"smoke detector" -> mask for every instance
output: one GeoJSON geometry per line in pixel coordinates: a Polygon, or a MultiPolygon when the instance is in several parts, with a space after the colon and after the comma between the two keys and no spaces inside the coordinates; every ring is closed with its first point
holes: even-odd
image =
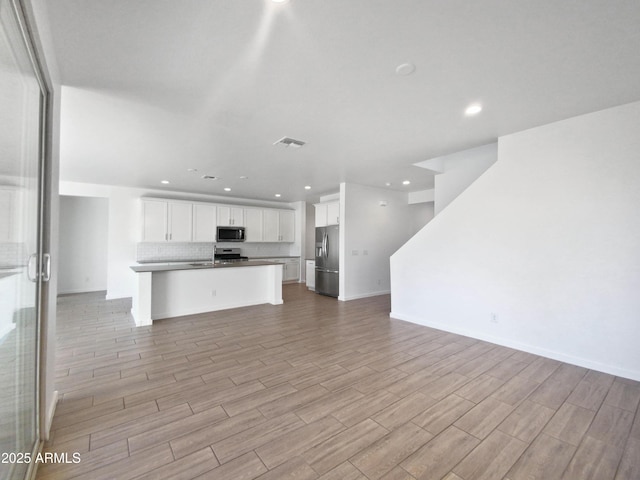
{"type": "Polygon", "coordinates": [[[306,142],[288,137],[284,137],[279,140],[273,143],[275,144],[272,145],[282,145],[289,148],[299,148],[305,145],[306,142]]]}

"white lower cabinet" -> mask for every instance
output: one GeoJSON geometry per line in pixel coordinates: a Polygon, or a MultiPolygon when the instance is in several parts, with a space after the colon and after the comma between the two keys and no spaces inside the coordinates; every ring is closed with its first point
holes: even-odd
{"type": "Polygon", "coordinates": [[[315,290],[315,260],[306,260],[306,284],[309,290],[315,290]]]}
{"type": "Polygon", "coordinates": [[[283,264],[283,282],[287,282],[298,281],[300,277],[300,261],[299,257],[276,257],[272,258],[265,258],[261,260],[279,263],[283,264]]]}
{"type": "Polygon", "coordinates": [[[295,281],[299,280],[300,270],[300,263],[299,259],[287,259],[284,265],[283,274],[283,281],[295,281]]]}

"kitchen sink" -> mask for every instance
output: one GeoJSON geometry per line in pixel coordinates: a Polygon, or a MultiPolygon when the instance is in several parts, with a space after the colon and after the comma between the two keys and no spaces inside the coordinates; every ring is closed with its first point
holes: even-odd
{"type": "Polygon", "coordinates": [[[188,264],[191,266],[198,267],[210,267],[214,265],[214,263],[212,262],[197,262],[196,263],[192,263],[188,264]]]}

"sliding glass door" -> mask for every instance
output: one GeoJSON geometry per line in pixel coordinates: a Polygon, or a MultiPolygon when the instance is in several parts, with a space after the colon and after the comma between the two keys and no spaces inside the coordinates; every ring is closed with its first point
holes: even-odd
{"type": "Polygon", "coordinates": [[[38,413],[40,286],[42,281],[41,222],[42,123],[45,95],[30,51],[17,4],[9,0],[0,0],[0,456],[0,480],[24,478],[29,470],[29,460],[33,455],[38,442],[38,413]]]}

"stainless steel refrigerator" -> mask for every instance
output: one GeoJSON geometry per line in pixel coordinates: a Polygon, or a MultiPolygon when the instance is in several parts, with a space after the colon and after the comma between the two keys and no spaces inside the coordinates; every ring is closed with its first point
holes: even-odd
{"type": "Polygon", "coordinates": [[[316,227],[315,260],[315,289],[317,293],[329,296],[338,297],[339,291],[339,226],[333,225],[334,226],[320,227],[316,227]]]}

